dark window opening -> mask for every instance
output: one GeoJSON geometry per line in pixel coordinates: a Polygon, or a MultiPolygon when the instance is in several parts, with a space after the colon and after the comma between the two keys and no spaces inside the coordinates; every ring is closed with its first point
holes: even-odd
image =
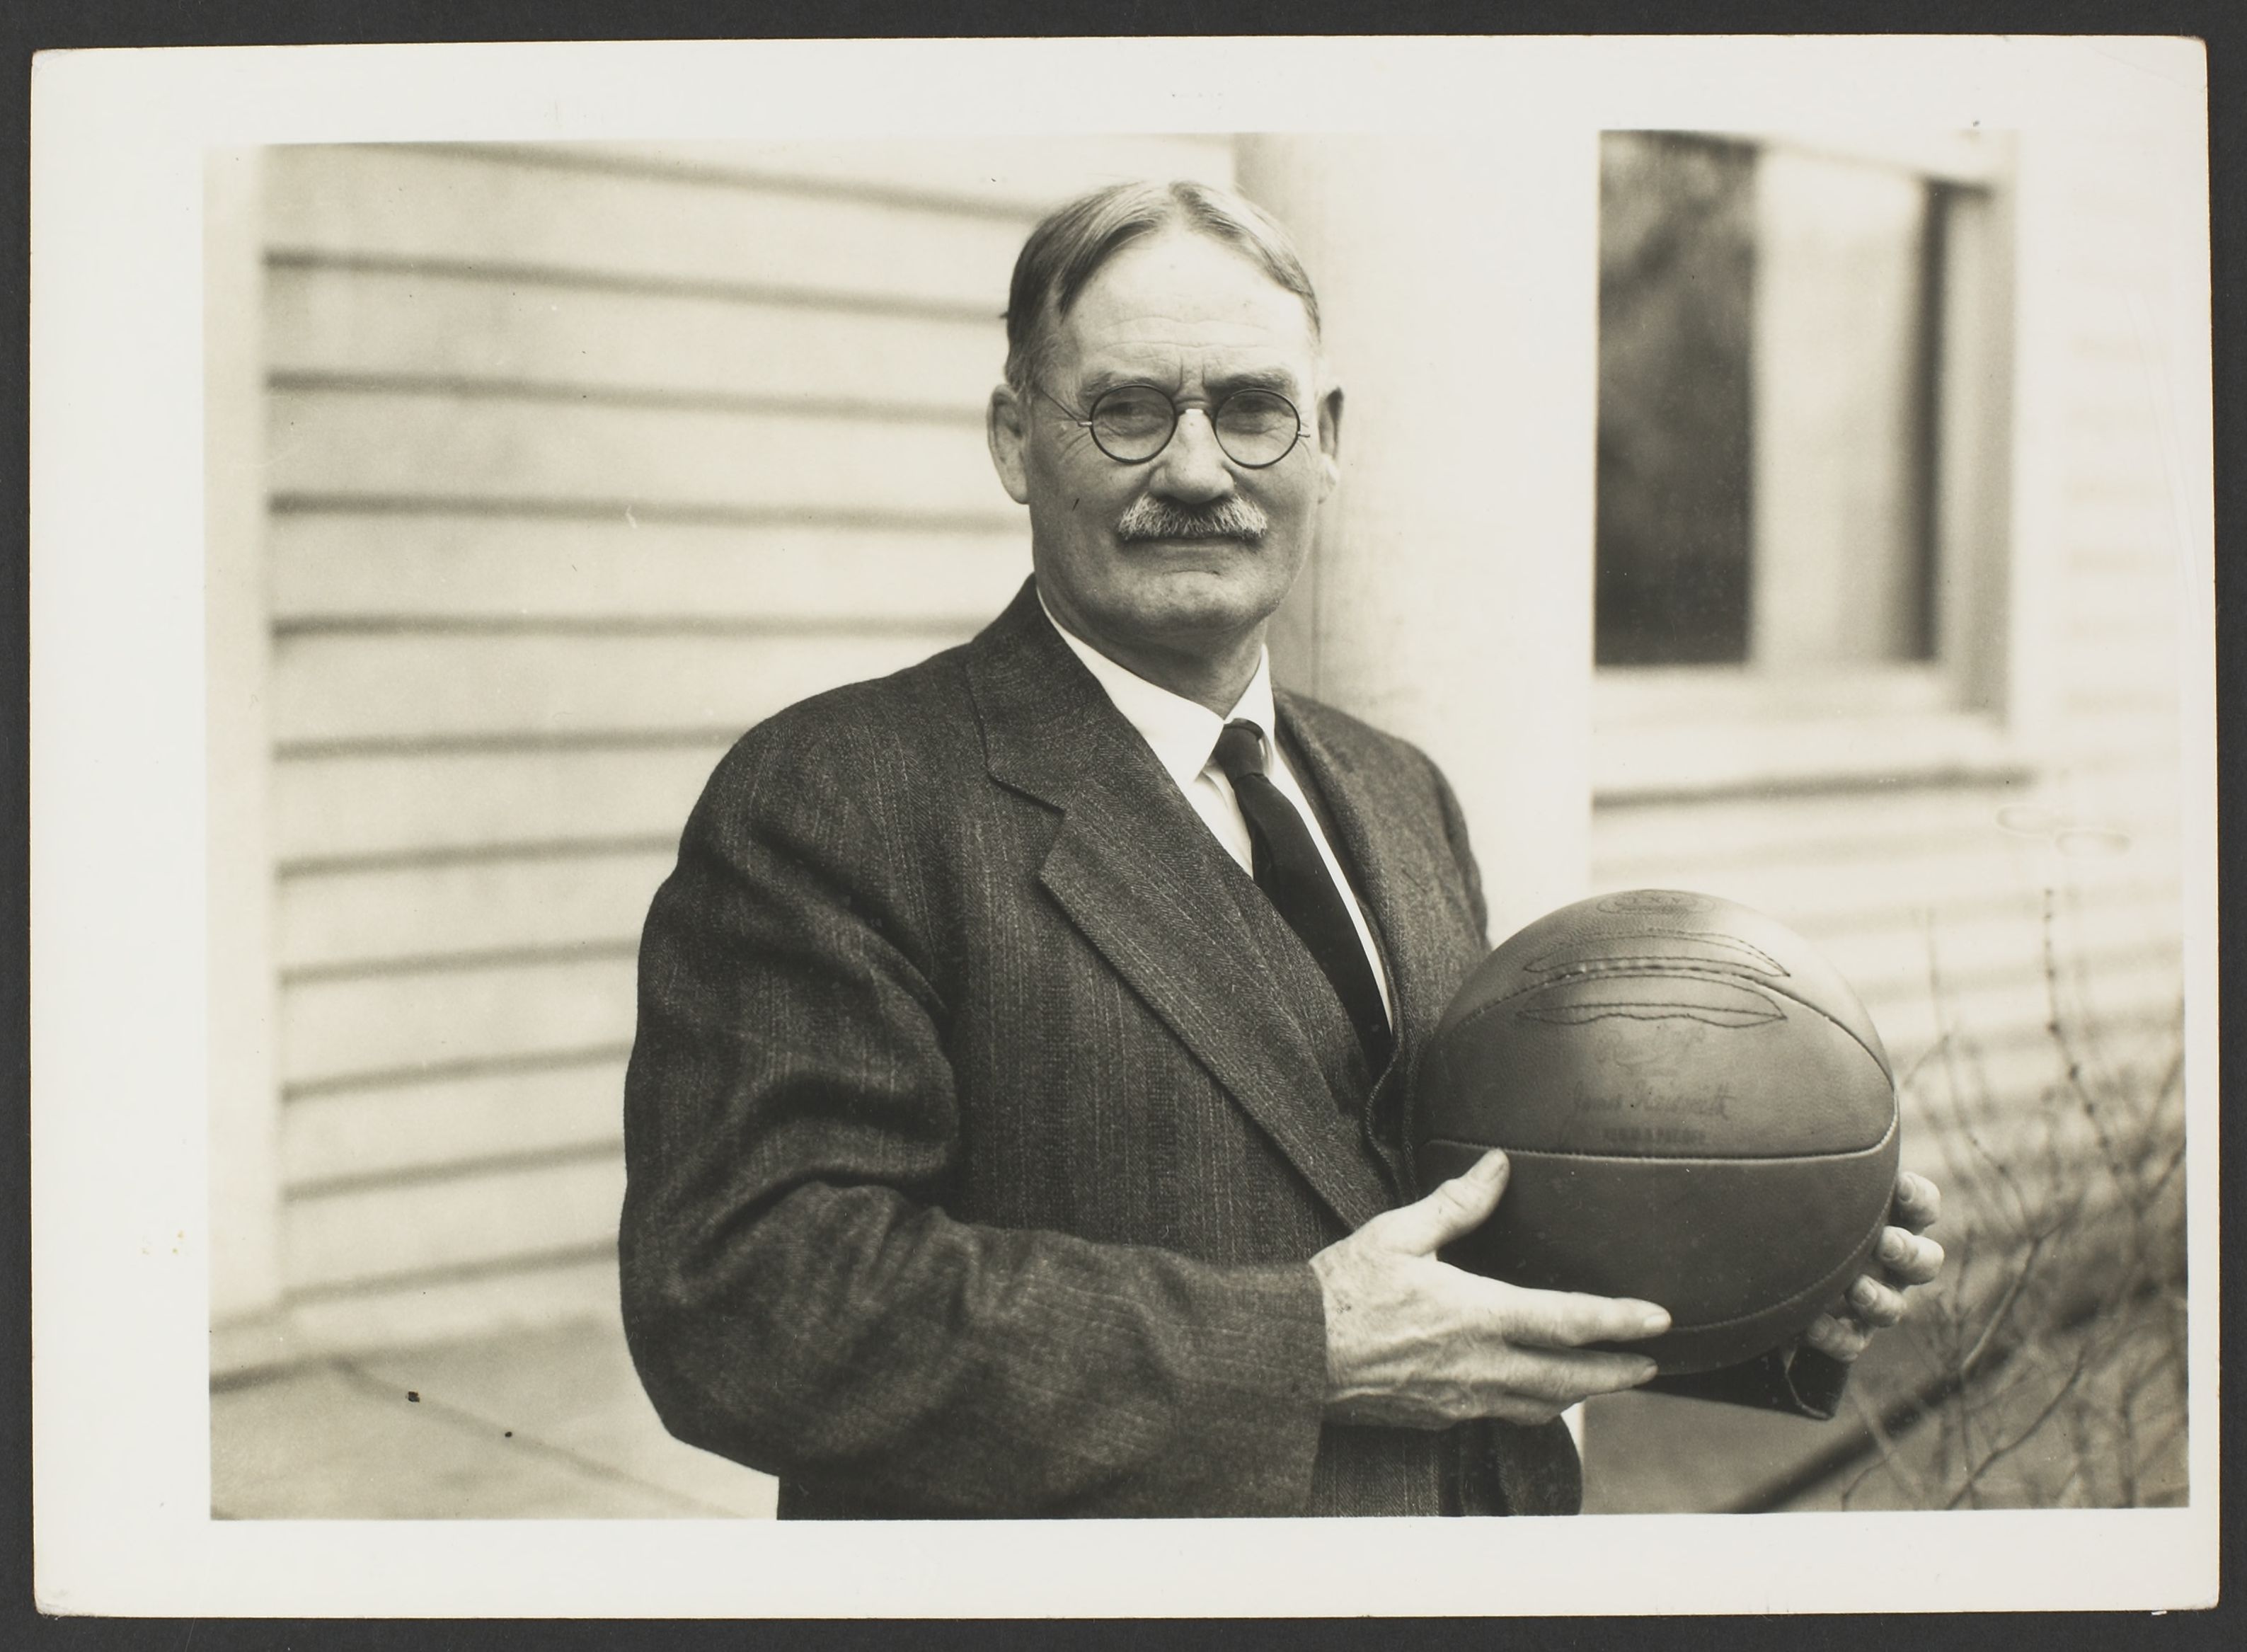
{"type": "Polygon", "coordinates": [[[1931,660],[1937,652],[1938,465],[1950,188],[1891,167],[1693,133],[1612,133],[1602,146],[1595,659],[1601,666],[1744,666],[1793,668],[1931,660]]]}

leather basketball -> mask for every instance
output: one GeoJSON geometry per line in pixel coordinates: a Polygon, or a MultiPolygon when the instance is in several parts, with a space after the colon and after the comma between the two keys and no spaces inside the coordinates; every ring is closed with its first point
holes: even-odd
{"type": "Polygon", "coordinates": [[[1865,1268],[1885,1225],[1899,1160],[1899,1118],[1892,1068],[1875,1027],[1849,985],[1799,935],[1738,904],[1685,891],[1643,890],[1596,897],[1544,916],[1501,945],[1463,984],[1440,1022],[1417,1078],[1410,1132],[1417,1170],[1425,1187],[1464,1171],[1492,1146],[1508,1151],[1512,1177],[1492,1219],[1444,1252],[1444,1260],[1522,1286],[1645,1299],[1670,1312],[1670,1332],[1629,1347],[1656,1357],[1665,1375],[1700,1372],[1747,1361],[1797,1336],[1865,1268]]]}

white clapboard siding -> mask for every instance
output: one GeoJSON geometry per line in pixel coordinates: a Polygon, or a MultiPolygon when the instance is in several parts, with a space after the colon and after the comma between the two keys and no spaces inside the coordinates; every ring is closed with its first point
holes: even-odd
{"type": "Polygon", "coordinates": [[[700,516],[939,519],[1004,532],[1018,515],[992,468],[980,415],[946,413],[940,420],[878,413],[849,417],[823,407],[716,411],[674,405],[631,406],[563,395],[547,398],[379,392],[278,391],[270,393],[269,458],[276,491],[293,509],[413,502],[421,506],[519,501],[630,522],[638,511],[656,521],[685,514],[700,516]]]}
{"type": "Polygon", "coordinates": [[[1007,603],[1028,572],[1027,522],[991,472],[982,411],[1002,365],[1007,278],[1022,236],[1042,210],[1117,175],[1230,177],[1229,139],[1151,137],[1020,142],[385,147],[277,151],[268,174],[265,339],[271,508],[268,543],[287,1279],[297,1332],[314,1346],[358,1348],[613,1308],[622,1069],[632,1028],[638,928],[708,773],[742,728],[807,693],[895,669],[973,634],[1007,603]]]}
{"type": "MultiPolygon", "coordinates": [[[[1967,849],[1906,843],[1885,866],[1869,853],[1822,859],[1775,859],[1764,864],[1712,864],[1695,869],[1703,891],[1740,901],[1813,938],[1873,923],[1917,922],[1934,914],[2036,909],[2046,887],[2052,855],[2045,843],[2014,840],[1967,849]]],[[[2067,888],[2090,893],[2120,888],[2136,893],[2144,886],[2137,857],[2117,855],[2070,864],[2067,888]]],[[[1619,887],[1647,887],[1676,870],[1675,862],[1649,859],[1636,863],[1603,861],[1602,875],[1619,887]]]]}
{"type": "Polygon", "coordinates": [[[2128,688],[2151,679],[2158,683],[2175,666],[2178,623],[2175,597],[2164,591],[2159,615],[2138,611],[2134,604],[2096,605],[2087,602],[2067,620],[2072,633],[2080,643],[2098,650],[2100,657],[2091,673],[2078,679],[2079,686],[2108,686],[2128,688]]]}
{"type": "Polygon", "coordinates": [[[628,952],[604,951],[547,960],[304,980],[290,985],[282,999],[279,1041],[283,1089],[316,1091],[438,1070],[607,1048],[630,1041],[635,1010],[634,960],[628,952]]]}
{"type": "MultiPolygon", "coordinates": [[[[2026,966],[2040,967],[2047,932],[2041,913],[2032,907],[2011,913],[1964,918],[1936,913],[1923,928],[1909,918],[1894,926],[1861,926],[1827,939],[1820,948],[1861,995],[1902,998],[1929,991],[1934,980],[1960,986],[2014,978],[2026,966]]],[[[2175,915],[2130,900],[2058,915],[2052,921],[2049,939],[2062,963],[2090,956],[2159,955],[2175,949],[2175,915]]]]}
{"type": "Polygon", "coordinates": [[[741,637],[699,633],[584,635],[501,631],[473,637],[405,631],[290,635],[277,639],[275,734],[283,748],[333,742],[465,739],[516,734],[583,734],[693,730],[719,734],[742,730],[797,700],[843,682],[886,674],[965,638],[966,632],[947,631],[741,637]]]}
{"type": "Polygon", "coordinates": [[[671,851],[662,849],[370,868],[289,878],[283,886],[277,915],[277,946],[284,976],[300,978],[309,970],[333,973],[372,962],[527,949],[550,949],[591,942],[621,944],[637,935],[655,889],[674,864],[671,851]]]}
{"type": "Polygon", "coordinates": [[[1027,529],[977,533],[939,529],[602,522],[326,513],[276,517],[271,537],[274,617],[283,631],[375,618],[422,617],[440,623],[490,619],[712,623],[750,619],[765,625],[978,627],[1001,609],[1029,571],[1027,529]]]}
{"type": "Polygon", "coordinates": [[[453,151],[443,146],[277,150],[270,179],[270,244],[279,251],[418,263],[598,274],[669,287],[813,294],[974,316],[999,313],[1024,226],[1014,218],[908,207],[850,197],[666,177],[652,167],[631,174],[534,164],[536,152],[453,151]]]}
{"type": "Polygon", "coordinates": [[[2037,1117],[2055,1104],[2067,1102],[2071,1065],[2093,1049],[2086,1082],[2104,1085],[2126,1078],[2141,1086],[2158,1082],[2175,1059],[2179,1034],[2169,1002],[2157,1002],[2149,1010],[2102,1014],[2093,1039],[2085,1040],[2071,1027],[2065,1041],[2054,1036],[2046,1023],[2015,1023],[2000,1037],[1987,1037],[1948,1018],[1943,1025],[1950,1036],[1941,1043],[1923,1044],[1896,1064],[1909,1130],[1917,1130],[1961,1123],[1976,1131],[2013,1116],[2037,1117]]]}
{"type": "Polygon", "coordinates": [[[484,1174],[450,1175],[291,1198],[284,1215],[290,1283],[298,1288],[359,1284],[386,1276],[473,1268],[503,1260],[599,1245],[611,1238],[625,1184],[620,1154],[599,1151],[579,1158],[484,1174]]]}
{"type": "Polygon", "coordinates": [[[823,184],[864,191],[872,197],[946,201],[1013,219],[1023,231],[1049,206],[1083,190],[1130,179],[1191,178],[1226,182],[1233,174],[1232,145],[1229,137],[1193,134],[1134,134],[1077,139],[1047,134],[1030,143],[1013,135],[901,144],[891,140],[758,144],[709,143],[563,142],[541,147],[558,154],[720,178],[765,180],[798,188],[823,184]]]}
{"type": "MultiPolygon", "coordinates": [[[[2049,846],[2043,824],[2076,806],[2049,785],[2003,788],[1928,787],[1871,792],[1854,788],[1785,797],[1728,797],[1663,805],[1603,805],[1594,815],[1593,854],[1598,867],[1626,869],[1648,884],[1661,868],[1683,864],[1761,869],[1786,857],[1812,866],[1861,857],[1879,864],[1915,853],[2031,854],[2049,846]]],[[[2174,800],[2134,795],[2108,800],[2112,806],[2079,823],[2115,827],[2134,836],[2155,829],[2175,833],[2174,800]]],[[[2077,748],[2076,730],[2071,727],[2068,751],[2077,748]]]]}
{"type": "Polygon", "coordinates": [[[2078,771],[2127,769],[2155,762],[2173,777],[2182,754],[2179,732],[2174,718],[2175,695],[2153,690],[2143,695],[2107,697],[2086,701],[2080,696],[2066,696],[2061,707],[2068,723],[2067,761],[2078,771]]]}
{"type": "Polygon", "coordinates": [[[568,1320],[614,1318],[618,1274],[612,1245],[588,1246],[557,1259],[520,1259],[462,1275],[420,1276],[386,1287],[379,1278],[352,1287],[293,1291],[290,1307],[292,1339],[310,1353],[379,1353],[398,1348],[474,1336],[494,1338],[568,1320]]]}
{"type": "Polygon", "coordinates": [[[2174,638],[2178,626],[2181,586],[2173,561],[2144,556],[2133,552],[2112,560],[2091,551],[2069,557],[2065,584],[2071,622],[2122,637],[2174,638]]]}
{"type": "Polygon", "coordinates": [[[283,1112],[282,1148],[284,1183],[290,1189],[443,1171],[449,1166],[540,1156],[569,1150],[615,1145],[620,1139],[624,1059],[612,1055],[585,1062],[297,1097],[283,1112]]]}
{"type": "MultiPolygon", "coordinates": [[[[2038,1036],[2048,1019],[2052,1000],[2046,980],[2033,963],[1998,980],[1948,986],[1940,1007],[1924,992],[1871,1000],[1867,1005],[1892,1056],[1901,1064],[1916,1061],[1949,1027],[1983,1041],[2038,1036]]],[[[2174,1010],[2179,1000],[2181,979],[2173,946],[2158,954],[2132,954],[2088,960],[2098,969],[2092,1022],[2108,1018],[2131,1023],[2174,1010]]]]}
{"type": "MultiPolygon", "coordinates": [[[[2050,891],[2057,904],[2158,900],[2175,891],[2174,865],[2151,841],[2132,840],[2118,850],[2063,856],[2041,839],[2014,839],[1965,847],[1905,843],[1888,862],[1861,850],[1848,854],[1777,853],[1762,864],[1714,859],[1692,868],[1696,888],[1760,910],[1813,939],[1872,928],[2036,912],[2050,891]]],[[[1649,887],[1680,870],[1675,860],[1602,861],[1602,886],[1649,887]]]]}
{"type": "MultiPolygon", "coordinates": [[[[2148,534],[2157,532],[2168,502],[2160,495],[2162,476],[2159,450],[2152,445],[2118,439],[2119,426],[2112,420],[2083,414],[2079,405],[2066,410],[2058,423],[2058,435],[2068,444],[2076,468],[2065,484],[2069,501],[2121,507],[2134,505],[2144,510],[2143,521],[2148,534]]],[[[2141,407],[2136,416],[2142,420],[2151,410],[2141,407]]]]}
{"type": "Polygon", "coordinates": [[[663,393],[722,399],[878,402],[946,409],[976,419],[1004,361],[1005,340],[1000,319],[884,314],[700,296],[629,293],[518,279],[502,282],[444,273],[282,265],[270,272],[268,367],[285,382],[426,379],[462,384],[533,384],[652,396],[663,393]]]}
{"type": "Polygon", "coordinates": [[[2126,585],[2141,594],[2127,600],[2152,600],[2155,592],[2173,592],[2182,588],[2182,570],[2177,562],[2179,537],[2172,501],[2142,488],[2123,502],[2086,501],[2070,508],[2061,567],[2072,577],[2114,577],[2124,584],[2104,588],[2111,597],[2126,585]]]}
{"type": "Polygon", "coordinates": [[[482,857],[496,853],[583,852],[587,845],[672,850],[691,807],[733,737],[719,734],[673,744],[544,750],[532,744],[511,750],[468,750],[282,756],[274,768],[277,854],[284,878],[352,865],[482,857]]]}
{"type": "Polygon", "coordinates": [[[2079,1217],[2112,1205],[2121,1185],[2138,1178],[2127,1159],[2110,1169],[2106,1151],[2079,1098],[2060,1082],[2038,1087],[2037,1100],[1965,1123],[1949,1116],[1915,1137],[1906,1123],[1905,1165],[1992,1206],[1993,1219],[1973,1230],[1950,1220],[1948,1209],[1963,1201],[1956,1195],[1945,1202],[1945,1273],[1955,1282],[1977,1252],[1984,1272],[1968,1288],[1989,1289],[2011,1275],[2011,1267],[1999,1261],[2005,1239],[2018,1239],[2019,1208],[2000,1191],[2007,1178],[2023,1189],[2058,1182],[2084,1203],[2079,1217]]]}
{"type": "Polygon", "coordinates": [[[1784,768],[1797,783],[1860,787],[1870,780],[1885,784],[1922,784],[1929,775],[1975,775],[2016,761],[1998,730],[1978,720],[1875,714],[1773,719],[1756,724],[1752,740],[1727,740],[1681,748],[1676,727],[1620,725],[1603,729],[1594,754],[1594,784],[1602,795],[1616,795],[1630,792],[1677,793],[1701,786],[1750,786],[1775,768],[1784,768]]]}
{"type": "Polygon", "coordinates": [[[2086,707],[2113,705],[2153,709],[2162,704],[2174,704],[2176,665],[2174,634],[2122,632],[2096,619],[2077,619],[2070,627],[2071,639],[2080,652],[2069,669],[2067,688],[2070,703],[2086,707]]]}

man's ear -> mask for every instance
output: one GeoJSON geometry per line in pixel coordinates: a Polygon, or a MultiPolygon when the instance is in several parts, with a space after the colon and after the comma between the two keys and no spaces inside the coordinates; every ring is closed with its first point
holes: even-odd
{"type": "Polygon", "coordinates": [[[1342,386],[1335,386],[1329,388],[1320,399],[1317,410],[1317,436],[1323,476],[1322,496],[1331,492],[1339,481],[1339,447],[1344,397],[1342,386]]]}
{"type": "Polygon", "coordinates": [[[1016,503],[1028,503],[1028,487],[1023,450],[1028,436],[1024,406],[1011,387],[1002,383],[993,390],[987,410],[987,438],[994,468],[1007,493],[1016,503]]]}

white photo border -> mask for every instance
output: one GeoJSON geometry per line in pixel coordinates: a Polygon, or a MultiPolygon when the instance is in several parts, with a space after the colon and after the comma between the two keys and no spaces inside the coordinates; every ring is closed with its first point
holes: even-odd
{"type": "Polygon", "coordinates": [[[2182,611],[2192,1293],[2191,1504],[2175,1510],[1752,1516],[1642,1516],[1587,1521],[1184,1522],[837,1526],[746,1522],[213,1522],[209,1508],[206,1212],[201,205],[207,153],[274,143],[617,138],[801,139],[1128,132],[1437,132],[1526,142],[1555,126],[1853,131],[2105,126],[2158,133],[2173,146],[2188,234],[2170,251],[2182,297],[2208,305],[2205,63],[2189,40],[1879,37],[897,41],[303,47],[43,54],[33,72],[32,606],[34,1446],[38,1601],[48,1612],[267,1616],[1349,1615],[2189,1608],[2215,1599],[2217,1547],[2215,753],[2211,427],[2208,355],[2168,384],[2175,484],[2189,561],[2182,611]]]}

